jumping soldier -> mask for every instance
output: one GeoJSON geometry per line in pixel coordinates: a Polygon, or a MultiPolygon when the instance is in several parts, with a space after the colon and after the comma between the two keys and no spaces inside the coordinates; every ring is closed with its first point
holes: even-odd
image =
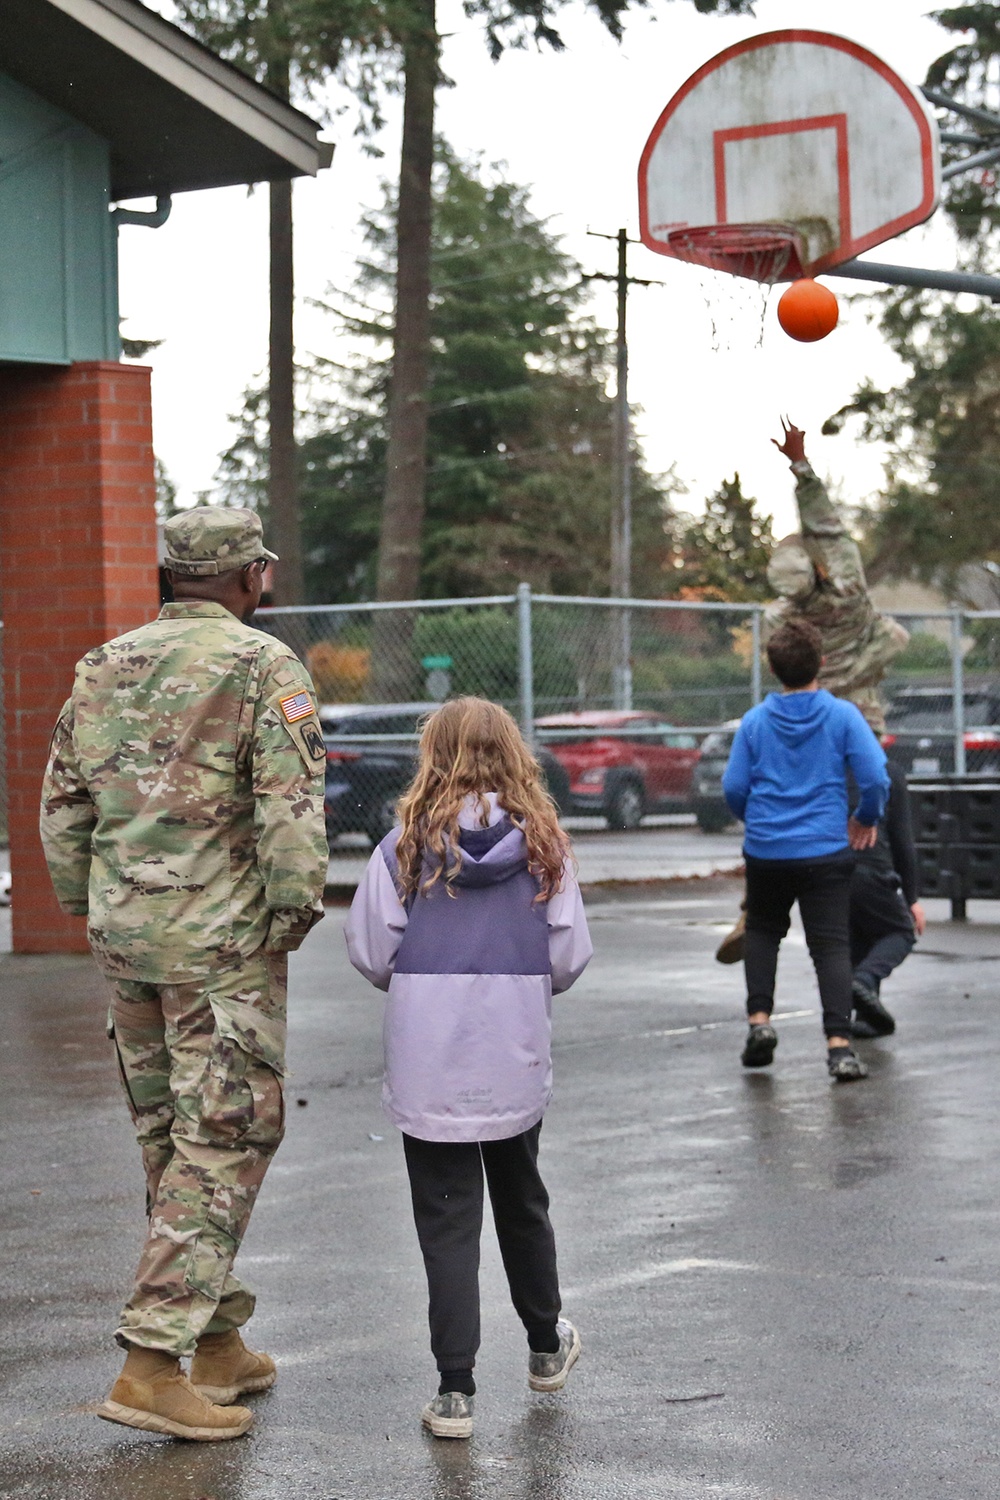
{"type": "Polygon", "coordinates": [[[42,794],[41,835],[56,894],[64,911],[88,916],[88,941],[113,993],[108,1023],[146,1174],[148,1230],[134,1286],[115,1337],[127,1352],[124,1368],[98,1415],[113,1422],[206,1442],[239,1437],[254,1419],[236,1397],[274,1384],[274,1362],[245,1348],[240,1333],[256,1302],[231,1269],[264,1175],[282,1136],[287,957],[319,918],[327,863],[322,796],[325,749],[307,672],[287,646],[247,625],[260,599],[267,560],[259,518],[247,510],[204,507],[174,517],[165,525],[166,569],[175,594],[156,620],[91,651],[77,666],[73,691],[56,725],[42,794]],[[193,1355],[189,1379],[179,1364],[193,1355]]]}
{"type": "Polygon", "coordinates": [[[819,677],[820,685],[834,695],[855,702],[877,734],[885,728],[877,689],[891,661],[905,648],[909,634],[896,621],[876,611],[870,599],[859,547],[847,531],[842,515],[805,456],[804,431],[782,420],[784,442],[771,441],[789,460],[795,479],[801,530],[777,543],[768,570],[768,579],[778,598],[766,607],[764,619],[765,643],[779,626],[792,619],[806,619],[821,632],[824,658],[819,677]]]}

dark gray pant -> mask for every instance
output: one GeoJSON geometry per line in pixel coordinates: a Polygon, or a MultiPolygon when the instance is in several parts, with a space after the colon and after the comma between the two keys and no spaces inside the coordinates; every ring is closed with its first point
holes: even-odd
{"type": "Polygon", "coordinates": [[[855,975],[878,990],[880,984],[908,955],[916,941],[912,916],[895,873],[872,868],[859,863],[852,878],[850,906],[851,959],[855,975]]]}
{"type": "Polygon", "coordinates": [[[477,1143],[428,1142],[403,1134],[403,1141],[417,1232],[428,1278],[431,1345],[439,1371],[473,1369],[480,1342],[479,1262],[484,1199],[483,1176],[485,1171],[501,1254],[514,1306],[533,1344],[550,1336],[561,1309],[554,1237],[548,1213],[549,1197],[537,1169],[540,1125],[509,1139],[477,1143]]]}

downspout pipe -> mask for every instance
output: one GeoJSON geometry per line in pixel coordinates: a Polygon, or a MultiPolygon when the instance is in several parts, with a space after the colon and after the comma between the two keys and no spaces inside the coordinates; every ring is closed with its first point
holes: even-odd
{"type": "Polygon", "coordinates": [[[169,218],[172,207],[172,197],[168,195],[158,195],[156,199],[156,209],[151,211],[142,211],[116,207],[111,212],[111,218],[117,228],[123,225],[136,225],[155,229],[163,226],[169,218]]]}

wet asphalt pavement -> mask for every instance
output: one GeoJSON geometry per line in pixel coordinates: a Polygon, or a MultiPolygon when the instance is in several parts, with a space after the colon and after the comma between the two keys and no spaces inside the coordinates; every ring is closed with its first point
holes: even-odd
{"type": "Polygon", "coordinates": [[[826,1080],[815,992],[800,936],[789,938],[779,978],[780,1047],[770,1075],[741,1072],[740,975],[710,957],[738,897],[732,881],[689,882],[648,897],[602,895],[590,909],[598,956],[576,990],[556,1002],[556,1097],[542,1133],[542,1163],[552,1193],[566,1308],[582,1330],[585,1352],[562,1396],[532,1397],[525,1384],[526,1354],[489,1233],[483,1267],[484,1317],[476,1434],[470,1444],[438,1442],[420,1433],[418,1410],[435,1388],[427,1352],[423,1275],[409,1215],[400,1144],[378,1107],[380,998],[347,968],[335,909],[293,963],[289,1133],[267,1180],[238,1265],[260,1294],[252,1341],[278,1357],[279,1384],[253,1403],[259,1419],[249,1438],[221,1445],[184,1445],[100,1423],[90,1413],[116,1375],[120,1356],[108,1337],[140,1243],[142,1196],[138,1159],[103,1034],[101,985],[87,960],[0,957],[3,1158],[0,1229],[0,1495],[19,1500],[750,1500],[991,1500],[1000,1490],[1000,1211],[997,1194],[1000,908],[980,904],[964,929],[939,919],[885,995],[902,1022],[897,1037],[867,1045],[871,1079],[839,1088],[826,1080]]]}

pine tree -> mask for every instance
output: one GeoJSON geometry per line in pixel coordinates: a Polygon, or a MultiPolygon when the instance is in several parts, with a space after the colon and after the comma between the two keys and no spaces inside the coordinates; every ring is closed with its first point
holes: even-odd
{"type": "Polygon", "coordinates": [[[673,557],[673,591],[686,597],[738,602],[769,599],[772,595],[765,575],[774,544],[770,517],[758,514],[756,499],[743,494],[740,477],[737,472],[731,480],[724,480],[718,490],[708,498],[703,516],[689,518],[681,533],[673,557]]]}
{"type": "MultiPolygon", "coordinates": [[[[435,0],[350,0],[333,10],[327,0],[177,0],[181,16],[207,42],[242,67],[288,93],[296,77],[311,83],[354,63],[353,80],[373,122],[377,123],[379,85],[403,77],[404,106],[398,193],[392,373],[385,486],[381,516],[377,590],[379,599],[412,598],[419,582],[427,491],[430,355],[432,173],[436,90],[441,80],[435,0]]],[[[543,45],[560,52],[565,47],[554,21],[569,0],[466,0],[465,13],[482,21],[490,54],[497,61],[508,46],[543,45]]],[[[272,384],[272,399],[280,395],[284,409],[283,438],[290,438],[291,217],[282,192],[272,193],[272,328],[285,355],[285,378],[272,384]]],[[[623,19],[633,0],[582,0],[616,41],[623,36],[623,19]]],[[[753,14],[753,0],[692,0],[702,14],[753,14]]]]}
{"type": "MultiPolygon", "coordinates": [[[[549,592],[607,592],[611,481],[612,405],[606,392],[609,370],[607,336],[586,317],[580,271],[529,207],[528,190],[441,147],[436,171],[432,270],[428,501],[418,585],[420,596],[453,597],[512,589],[522,578],[549,592]]],[[[368,250],[341,326],[366,346],[349,370],[319,360],[312,370],[312,409],[304,416],[300,460],[309,597],[327,601],[373,596],[386,451],[395,206],[389,193],[382,210],[366,219],[368,250]]],[[[668,552],[667,489],[647,476],[637,453],[634,499],[638,588],[659,593],[668,552]]],[[[239,438],[227,456],[225,488],[230,498],[259,503],[263,397],[249,401],[239,438]]]]}
{"type": "MultiPolygon", "coordinates": [[[[879,293],[880,328],[890,346],[910,368],[900,387],[881,390],[866,381],[851,402],[826,423],[824,432],[838,432],[849,418],[860,417],[862,434],[890,445],[887,488],[866,517],[869,579],[912,573],[950,586],[962,564],[975,560],[1000,560],[1000,515],[995,500],[1000,471],[1000,313],[995,305],[978,300],[970,309],[953,296],[907,289],[879,293]]],[[[969,104],[1000,113],[1000,2],[953,6],[934,12],[935,20],[963,39],[930,67],[927,84],[969,104]]],[[[944,209],[956,231],[959,263],[966,269],[994,270],[1000,248],[1000,206],[997,170],[991,167],[953,180],[946,185],[944,209]]],[[[945,158],[957,160],[969,153],[970,147],[947,146],[945,158]]],[[[966,134],[977,127],[963,118],[960,129],[966,134]]]]}
{"type": "MultiPolygon", "coordinates": [[[[427,492],[429,409],[426,400],[430,375],[431,202],[435,96],[440,77],[439,48],[435,0],[410,0],[405,23],[397,33],[403,50],[404,112],[397,223],[399,252],[397,261],[393,360],[385,489],[380,534],[377,592],[379,599],[412,598],[419,576],[427,492]]],[[[565,46],[554,22],[569,0],[465,0],[465,13],[482,21],[490,54],[497,61],[507,46],[522,47],[530,42],[560,52],[565,46]]],[[[624,17],[633,0],[583,0],[615,40],[621,41],[624,17]]],[[[693,0],[699,13],[753,14],[753,0],[693,0]]]]}

